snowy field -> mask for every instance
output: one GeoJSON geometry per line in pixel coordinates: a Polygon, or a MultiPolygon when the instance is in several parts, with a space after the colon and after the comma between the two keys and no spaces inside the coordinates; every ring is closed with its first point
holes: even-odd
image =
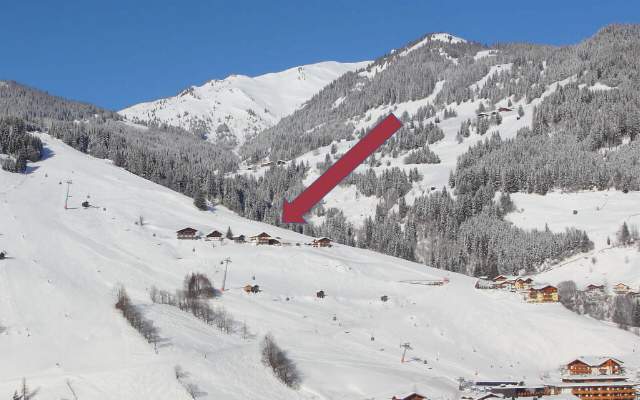
{"type": "Polygon", "coordinates": [[[207,213],[196,210],[190,199],[128,173],[103,160],[93,159],[43,134],[49,155],[23,176],[0,171],[0,248],[7,250],[10,258],[0,262],[0,323],[8,328],[0,337],[0,396],[9,397],[24,376],[44,399],[73,398],[69,385],[81,400],[188,399],[188,394],[173,376],[174,366],[181,365],[189,374],[188,381],[198,385],[200,399],[387,399],[393,394],[419,389],[435,399],[457,399],[457,377],[507,377],[533,379],[580,354],[611,355],[626,360],[629,367],[637,367],[633,357],[640,349],[638,337],[607,324],[573,314],[558,304],[538,305],[526,304],[514,293],[473,290],[474,279],[367,251],[338,245],[320,250],[303,245],[276,247],[175,240],[175,230],[188,226],[203,230],[231,228],[235,234],[254,235],[264,230],[291,243],[307,243],[310,238],[236,216],[221,206],[207,213]],[[179,288],[186,273],[204,272],[220,288],[225,256],[232,260],[224,296],[212,302],[225,307],[237,321],[245,322],[256,338],[245,341],[239,334],[226,335],[175,308],[150,304],[148,290],[152,285],[171,291],[179,288]],[[259,339],[269,331],[290,354],[305,377],[298,392],[285,387],[260,363],[259,339]],[[123,283],[134,301],[156,323],[164,340],[157,353],[134,331],[114,308],[116,286],[123,283]],[[438,287],[403,282],[446,278],[452,282],[438,287]],[[263,292],[249,296],[240,289],[247,283],[259,284],[263,292]],[[409,362],[400,364],[402,342],[410,342],[409,362]],[[63,209],[67,180],[72,180],[69,210],[63,209]],[[79,204],[86,199],[96,208],[84,209],[79,204]],[[319,289],[328,295],[321,301],[314,296],[319,289]],[[381,295],[390,296],[387,303],[380,302],[381,295]],[[134,224],[143,215],[144,226],[134,224]],[[578,341],[570,332],[581,332],[578,341]]]}

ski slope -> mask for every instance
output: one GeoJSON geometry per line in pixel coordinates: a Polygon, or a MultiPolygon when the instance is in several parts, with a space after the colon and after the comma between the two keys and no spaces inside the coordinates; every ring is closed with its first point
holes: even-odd
{"type": "Polygon", "coordinates": [[[132,121],[139,121],[163,123],[206,134],[209,140],[214,141],[222,136],[235,139],[238,144],[243,143],[246,138],[274,125],[283,117],[293,112],[329,83],[345,73],[365,67],[370,62],[342,63],[329,61],[291,68],[284,71],[252,77],[241,75],[232,75],[222,80],[212,80],[200,86],[192,86],[173,97],[137,104],[120,111],[121,115],[132,121]]]}
{"type": "Polygon", "coordinates": [[[418,390],[435,399],[458,399],[456,378],[522,378],[533,381],[577,355],[609,355],[621,358],[631,370],[638,368],[639,337],[607,324],[573,314],[558,304],[528,305],[514,293],[474,290],[474,279],[375,253],[340,245],[318,249],[294,243],[307,243],[311,238],[239,217],[221,206],[204,213],[194,208],[191,199],[116,168],[112,163],[80,153],[43,134],[48,157],[29,166],[29,174],[12,174],[0,170],[0,249],[8,250],[9,258],[0,262],[0,323],[8,329],[0,335],[0,396],[10,397],[23,376],[46,399],[73,398],[69,385],[81,400],[190,399],[185,389],[173,376],[177,364],[190,374],[185,380],[198,386],[198,399],[387,399],[393,394],[418,390]],[[203,272],[220,288],[225,267],[219,261],[231,257],[226,293],[212,303],[223,306],[239,321],[245,322],[255,337],[245,340],[239,334],[227,335],[172,307],[151,304],[147,292],[152,285],[171,291],[179,288],[186,273],[203,272]],[[260,362],[259,339],[270,331],[303,373],[303,383],[298,392],[285,387],[260,362]],[[231,228],[234,234],[252,235],[265,231],[294,245],[277,247],[175,240],[175,230],[188,226],[203,230],[231,228]],[[114,308],[116,286],[124,284],[132,299],[159,328],[163,341],[156,353],[114,308]],[[420,285],[420,281],[448,277],[451,283],[441,286],[420,285]],[[240,290],[246,283],[259,284],[263,292],[251,295],[240,290]],[[402,342],[410,342],[409,361],[400,364],[402,342]],[[63,208],[67,181],[72,180],[68,211],[63,208]],[[317,290],[324,290],[328,296],[321,300],[314,297],[317,290]],[[84,209],[79,204],[87,199],[96,208],[84,209]],[[390,296],[388,302],[379,301],[382,295],[390,296]],[[143,226],[134,224],[143,215],[143,226]]]}

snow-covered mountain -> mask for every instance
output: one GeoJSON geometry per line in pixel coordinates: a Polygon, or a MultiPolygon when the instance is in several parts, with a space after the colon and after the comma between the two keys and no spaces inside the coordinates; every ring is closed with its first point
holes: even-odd
{"type": "Polygon", "coordinates": [[[0,393],[11,395],[24,376],[31,387],[40,389],[41,398],[79,398],[84,400],[189,399],[185,383],[197,387],[198,399],[389,399],[392,395],[416,390],[427,393],[431,398],[458,399],[457,377],[538,380],[544,373],[553,373],[561,363],[581,354],[610,355],[624,359],[630,372],[637,368],[637,337],[614,326],[571,313],[558,304],[528,305],[516,293],[475,290],[472,278],[368,251],[340,245],[329,248],[314,248],[303,245],[311,239],[288,230],[241,218],[221,206],[205,213],[194,208],[191,199],[122,170],[110,162],[85,155],[44,134],[47,158],[31,164],[27,175],[0,171],[0,245],[10,256],[0,262],[0,324],[7,328],[0,336],[0,393]],[[244,339],[239,332],[228,335],[173,307],[150,303],[148,290],[153,286],[170,291],[180,288],[186,273],[205,272],[219,289],[225,269],[220,261],[230,256],[227,291],[211,304],[224,307],[236,321],[244,322],[255,337],[244,339]],[[300,390],[286,389],[260,361],[259,339],[270,331],[304,374],[300,390]],[[236,234],[252,235],[264,231],[293,245],[278,247],[175,239],[175,231],[188,225],[205,232],[230,228],[236,234]],[[124,284],[134,302],[157,327],[162,338],[156,353],[114,308],[117,286],[124,284]],[[411,342],[407,363],[400,363],[402,342],[411,342]],[[248,295],[241,288],[247,284],[259,284],[262,292],[248,295]],[[450,283],[431,287],[422,283],[447,277],[450,283]],[[177,364],[188,374],[179,383],[174,376],[177,364]],[[67,179],[70,183],[69,210],[64,208],[67,179]],[[325,290],[325,299],[315,297],[318,290],[325,290]],[[93,206],[85,209],[79,205],[86,200],[93,206]],[[577,341],[572,332],[581,332],[577,341]]]}
{"type": "Polygon", "coordinates": [[[293,112],[330,82],[347,72],[365,67],[369,62],[343,63],[329,61],[291,68],[284,71],[252,77],[241,75],[232,75],[222,80],[212,80],[200,86],[192,86],[173,97],[137,104],[120,111],[121,115],[132,121],[163,123],[180,127],[206,136],[211,141],[222,140],[241,143],[249,136],[254,135],[278,122],[281,118],[293,112]]]}
{"type": "MultiPolygon", "coordinates": [[[[611,249],[622,224],[637,225],[638,210],[629,199],[640,190],[639,125],[640,109],[627,98],[640,99],[635,83],[638,57],[619,58],[619,54],[638,54],[639,25],[614,25],[603,28],[581,43],[565,48],[515,44],[488,46],[444,33],[428,34],[375,60],[364,70],[337,79],[297,111],[240,148],[240,155],[255,162],[265,158],[294,160],[311,166],[301,186],[309,185],[380,120],[393,112],[405,125],[343,184],[324,197],[324,203],[306,218],[317,226],[341,226],[343,231],[362,229],[353,236],[371,238],[367,247],[401,255],[382,232],[401,228],[405,222],[417,221],[416,251],[409,254],[431,265],[442,254],[442,267],[466,270],[468,274],[485,275],[477,254],[463,255],[453,268],[451,259],[480,243],[483,235],[497,239],[497,231],[482,232],[485,223],[473,228],[467,237],[457,237],[451,247],[442,243],[460,233],[457,229],[476,222],[485,207],[468,206],[478,201],[481,190],[509,193],[515,205],[514,213],[496,219],[529,232],[535,227],[542,237],[546,223],[548,231],[560,234],[573,227],[584,231],[593,243],[593,248],[572,254],[571,260],[563,260],[571,251],[561,255],[544,250],[535,262],[514,261],[518,248],[500,263],[500,274],[526,268],[528,274],[562,265],[569,271],[579,265],[580,283],[621,280],[638,290],[638,280],[628,274],[619,277],[610,265],[622,264],[631,272],[639,263],[635,246],[611,249]],[[466,209],[450,227],[435,233],[441,211],[424,212],[439,203],[430,194],[454,193],[458,207],[466,209]],[[587,213],[572,213],[582,208],[579,198],[592,205],[587,213]],[[611,200],[606,209],[597,208],[607,200],[611,200]],[[564,207],[548,213],[548,207],[564,207]]],[[[500,249],[485,261],[492,265],[513,239],[495,247],[500,249]]],[[[551,281],[571,280],[571,271],[548,275],[551,281]]],[[[261,174],[263,169],[254,167],[244,174],[261,174]]]]}

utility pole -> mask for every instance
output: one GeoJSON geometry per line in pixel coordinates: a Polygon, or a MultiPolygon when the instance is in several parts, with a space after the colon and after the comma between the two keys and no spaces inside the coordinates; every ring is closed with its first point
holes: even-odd
{"type": "Polygon", "coordinates": [[[223,279],[222,288],[221,290],[224,292],[225,290],[226,282],[228,271],[228,265],[231,261],[232,262],[230,258],[228,257],[226,258],[219,263],[221,264],[225,264],[225,270],[223,279]]]}
{"type": "Polygon", "coordinates": [[[401,360],[401,363],[404,363],[405,361],[406,352],[409,350],[412,350],[412,348],[409,342],[408,342],[401,344],[400,347],[403,348],[403,352],[401,360]]]}
{"type": "Polygon", "coordinates": [[[65,200],[65,204],[64,206],[65,210],[68,209],[68,201],[70,189],[70,186],[72,183],[71,179],[66,181],[67,187],[65,200]]]}

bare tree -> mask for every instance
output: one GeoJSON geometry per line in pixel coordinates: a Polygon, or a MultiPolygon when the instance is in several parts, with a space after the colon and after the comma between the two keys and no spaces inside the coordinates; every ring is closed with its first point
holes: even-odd
{"type": "Polygon", "coordinates": [[[263,340],[262,345],[262,362],[271,368],[278,379],[291,388],[297,389],[301,382],[302,378],[294,362],[288,357],[287,353],[278,346],[272,336],[268,333],[263,340]]]}
{"type": "Polygon", "coordinates": [[[40,389],[30,390],[26,382],[26,378],[23,378],[21,384],[19,391],[15,391],[12,400],[30,400],[35,399],[36,396],[40,389]]]}
{"type": "Polygon", "coordinates": [[[179,365],[177,365],[174,367],[174,371],[176,379],[179,381],[188,376],[188,373],[179,365]]]}
{"type": "Polygon", "coordinates": [[[159,292],[155,285],[153,287],[152,285],[149,291],[150,298],[153,303],[158,303],[159,301],[159,292]]]}
{"type": "Polygon", "coordinates": [[[567,308],[571,310],[575,310],[575,302],[577,290],[577,287],[575,282],[571,280],[567,281],[563,281],[558,284],[558,294],[560,302],[567,308]]]}
{"type": "Polygon", "coordinates": [[[191,398],[195,400],[199,395],[200,393],[198,386],[194,383],[186,383],[188,384],[184,385],[185,389],[187,392],[191,397],[191,398]]]}

